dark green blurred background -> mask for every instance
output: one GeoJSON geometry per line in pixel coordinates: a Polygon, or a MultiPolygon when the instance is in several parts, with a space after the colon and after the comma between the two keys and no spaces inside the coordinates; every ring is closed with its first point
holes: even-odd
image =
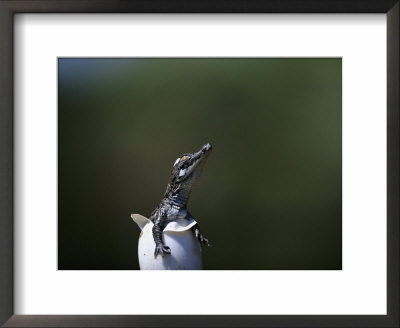
{"type": "Polygon", "coordinates": [[[190,199],[188,208],[200,224],[203,232],[214,246],[204,249],[204,267],[211,270],[342,269],[341,165],[341,58],[310,59],[79,59],[59,58],[58,167],[58,263],[59,269],[138,269],[137,248],[139,229],[129,216],[134,212],[148,217],[163,196],[174,160],[183,153],[196,151],[208,141],[213,145],[213,151],[190,199]]]}

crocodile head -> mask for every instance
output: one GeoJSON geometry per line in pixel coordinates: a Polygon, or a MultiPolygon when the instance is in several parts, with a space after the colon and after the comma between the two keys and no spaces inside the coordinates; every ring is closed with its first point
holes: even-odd
{"type": "Polygon", "coordinates": [[[170,179],[170,184],[182,184],[180,183],[192,185],[200,174],[212,149],[211,145],[207,142],[198,152],[192,153],[194,154],[189,153],[183,154],[181,157],[177,158],[173,166],[170,179]]]}

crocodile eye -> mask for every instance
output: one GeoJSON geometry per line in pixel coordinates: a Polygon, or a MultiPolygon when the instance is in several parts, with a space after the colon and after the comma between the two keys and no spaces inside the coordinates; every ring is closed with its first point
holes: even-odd
{"type": "Polygon", "coordinates": [[[186,155],[182,157],[181,160],[183,161],[187,159],[188,159],[188,155],[187,157],[186,155]]]}

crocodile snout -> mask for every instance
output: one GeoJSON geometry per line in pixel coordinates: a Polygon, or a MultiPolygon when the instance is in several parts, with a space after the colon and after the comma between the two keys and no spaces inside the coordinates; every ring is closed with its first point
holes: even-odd
{"type": "Polygon", "coordinates": [[[204,145],[202,149],[202,152],[205,153],[213,149],[212,148],[212,147],[210,143],[208,143],[204,145]]]}

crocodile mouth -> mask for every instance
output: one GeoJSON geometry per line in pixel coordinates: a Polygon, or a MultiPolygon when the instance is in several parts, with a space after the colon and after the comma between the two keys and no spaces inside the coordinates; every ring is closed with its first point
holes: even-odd
{"type": "Polygon", "coordinates": [[[191,154],[185,154],[175,162],[175,166],[178,165],[177,170],[177,182],[182,181],[190,177],[196,178],[200,175],[203,168],[210,153],[211,153],[212,147],[210,143],[206,143],[198,152],[191,154]]]}

